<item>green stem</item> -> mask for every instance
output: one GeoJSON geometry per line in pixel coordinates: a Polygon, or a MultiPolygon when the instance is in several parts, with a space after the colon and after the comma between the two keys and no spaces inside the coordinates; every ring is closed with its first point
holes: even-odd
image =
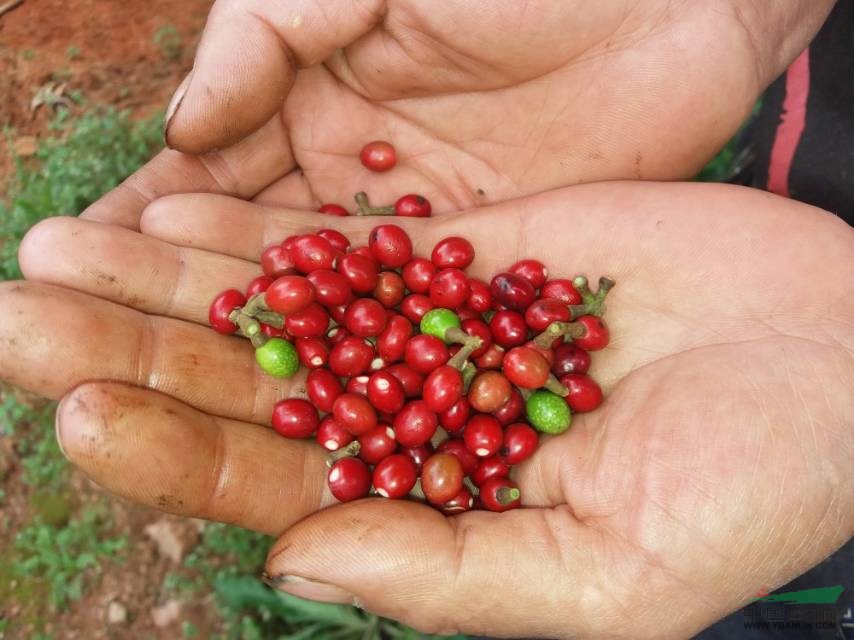
{"type": "Polygon", "coordinates": [[[570,391],[564,386],[558,380],[553,374],[549,374],[549,376],[546,382],[543,386],[544,388],[561,397],[566,397],[570,391]]]}
{"type": "Polygon", "coordinates": [[[278,329],[284,328],[284,317],[280,314],[270,311],[257,311],[254,316],[258,321],[278,329]]]}
{"type": "Polygon", "coordinates": [[[463,394],[467,395],[469,391],[470,385],[473,379],[476,375],[478,371],[477,367],[472,363],[468,362],[462,369],[463,389],[463,394]]]}
{"type": "Polygon", "coordinates": [[[266,312],[271,310],[266,303],[265,292],[258,293],[251,298],[249,300],[242,310],[245,314],[256,318],[258,312],[266,312]]]}
{"type": "Polygon", "coordinates": [[[600,277],[597,291],[594,294],[589,288],[587,279],[583,276],[577,276],[573,281],[573,285],[582,297],[583,304],[577,305],[569,305],[572,321],[583,315],[593,315],[601,317],[604,313],[605,309],[604,301],[609,292],[615,285],[615,281],[605,276],[600,277]]]}
{"type": "Polygon", "coordinates": [[[330,452],[326,457],[326,464],[328,467],[332,467],[336,461],[348,457],[356,457],[360,452],[361,446],[359,440],[355,440],[349,444],[335,451],[330,452]]]}
{"type": "Polygon", "coordinates": [[[473,352],[480,348],[482,344],[481,338],[474,336],[468,336],[468,340],[463,344],[457,353],[448,360],[447,364],[461,371],[463,371],[467,361],[473,352]]]}
{"type": "Polygon", "coordinates": [[[364,192],[358,192],[354,198],[357,204],[355,215],[363,216],[372,215],[395,215],[395,209],[393,205],[378,207],[372,207],[369,202],[368,195],[364,192]]]}
{"type": "Polygon", "coordinates": [[[459,344],[464,345],[473,337],[459,327],[450,327],[445,331],[444,338],[444,342],[452,344],[459,344]]]}
{"type": "Polygon", "coordinates": [[[507,505],[519,499],[521,495],[519,488],[501,487],[496,492],[496,501],[502,505],[507,505]]]}
{"type": "Polygon", "coordinates": [[[586,327],[582,324],[575,322],[566,322],[554,321],[545,330],[534,338],[534,343],[539,347],[545,349],[549,349],[557,338],[563,336],[566,338],[573,338],[580,337],[586,334],[586,327]]]}

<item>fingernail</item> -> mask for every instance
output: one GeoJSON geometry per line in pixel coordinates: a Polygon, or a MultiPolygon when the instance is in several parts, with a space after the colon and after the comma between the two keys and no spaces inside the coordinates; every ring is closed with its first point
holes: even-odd
{"type": "Polygon", "coordinates": [[[335,585],[320,581],[308,579],[300,576],[285,574],[272,575],[264,572],[261,579],[268,585],[276,589],[304,599],[329,603],[346,604],[351,604],[356,600],[353,594],[346,590],[335,585]]]}
{"type": "Polygon", "coordinates": [[[64,396],[57,406],[55,412],[55,418],[54,422],[55,434],[58,446],[61,452],[66,459],[69,458],[63,446],[63,439],[61,435],[61,417],[63,406],[66,402],[68,396],[64,396]]]}
{"type": "Polygon", "coordinates": [[[165,117],[164,132],[164,138],[168,146],[169,129],[171,121],[180,107],[188,88],[193,74],[192,69],[183,80],[174,93],[167,108],[165,117]]]}

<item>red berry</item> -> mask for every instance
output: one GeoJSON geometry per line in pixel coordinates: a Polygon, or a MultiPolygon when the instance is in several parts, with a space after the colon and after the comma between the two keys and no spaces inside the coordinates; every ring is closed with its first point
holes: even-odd
{"type": "Polygon", "coordinates": [[[466,397],[463,397],[458,400],[449,408],[439,414],[439,422],[442,427],[450,433],[455,433],[462,430],[469,418],[471,412],[470,405],[466,397]]]}
{"type": "Polygon", "coordinates": [[[395,376],[402,384],[407,398],[412,398],[420,395],[424,380],[423,376],[415,371],[409,366],[403,363],[395,363],[384,370],[395,376]]]}
{"type": "Polygon", "coordinates": [[[496,512],[501,512],[519,507],[521,503],[518,487],[515,482],[507,478],[495,477],[484,482],[480,489],[479,497],[482,505],[485,509],[496,512]]]}
{"type": "Polygon", "coordinates": [[[498,455],[480,460],[477,468],[471,476],[471,478],[475,485],[480,486],[487,480],[491,478],[496,478],[505,477],[509,474],[510,468],[498,455]]]}
{"type": "Polygon", "coordinates": [[[279,328],[273,327],[264,323],[260,323],[262,333],[268,337],[284,337],[290,340],[290,337],[286,335],[286,330],[283,328],[279,328]]]}
{"type": "Polygon", "coordinates": [[[470,292],[467,278],[464,272],[455,268],[448,268],[439,271],[434,277],[429,287],[429,297],[434,306],[449,309],[455,309],[463,305],[468,298],[470,292]]]}
{"type": "Polygon", "coordinates": [[[328,240],[313,234],[307,234],[296,237],[289,251],[289,255],[295,266],[299,271],[305,274],[317,269],[334,269],[337,257],[340,252],[336,250],[328,240]]]}
{"type": "Polygon", "coordinates": [[[524,423],[515,423],[506,427],[504,434],[504,442],[501,452],[504,462],[510,465],[514,465],[524,461],[532,456],[536,449],[538,444],[538,435],[535,429],[524,423]]]}
{"type": "Polygon", "coordinates": [[[368,370],[375,354],[372,346],[363,339],[356,336],[348,336],[333,346],[329,359],[329,367],[334,374],[344,377],[358,376],[368,370]]]}
{"type": "Polygon", "coordinates": [[[248,299],[258,294],[266,291],[269,286],[273,281],[273,278],[264,275],[254,278],[247,286],[245,296],[248,299]]]}
{"type": "Polygon", "coordinates": [[[416,466],[412,459],[406,454],[394,454],[382,460],[375,468],[373,474],[373,484],[378,494],[384,497],[394,499],[402,498],[409,494],[415,484],[417,477],[417,471],[416,466]]]}
{"type": "Polygon", "coordinates": [[[535,289],[528,280],[514,273],[505,272],[494,276],[489,287],[494,300],[498,303],[503,305],[509,309],[517,311],[523,311],[535,300],[536,294],[535,289]]]}
{"type": "Polygon", "coordinates": [[[464,475],[461,463],[456,456],[446,453],[436,453],[424,462],[421,472],[421,487],[428,501],[437,505],[442,505],[455,497],[462,488],[464,475]]]}
{"type": "Polygon", "coordinates": [[[407,342],[404,355],[406,364],[421,375],[427,375],[435,369],[445,364],[450,357],[448,349],[444,342],[434,336],[426,334],[421,334],[412,338],[407,342]]]}
{"type": "Polygon", "coordinates": [[[502,370],[504,374],[510,382],[521,388],[528,389],[536,389],[542,387],[546,382],[550,374],[549,364],[543,356],[533,349],[523,346],[510,349],[504,356],[502,370]]]}
{"type": "Polygon", "coordinates": [[[403,299],[405,294],[405,287],[402,277],[395,272],[391,271],[384,271],[379,273],[378,277],[378,281],[373,293],[373,297],[381,303],[385,307],[389,309],[397,307],[403,299]]]}
{"type": "Polygon", "coordinates": [[[473,409],[485,413],[491,413],[499,409],[511,398],[511,385],[507,378],[497,371],[485,371],[477,374],[471,383],[467,398],[473,409]]]}
{"type": "Polygon", "coordinates": [[[497,344],[493,343],[483,355],[475,359],[474,362],[479,369],[485,370],[500,369],[504,354],[505,353],[504,349],[497,344]]]}
{"type": "Polygon", "coordinates": [[[381,370],[371,375],[368,381],[366,390],[367,396],[372,405],[380,412],[395,413],[399,411],[403,406],[405,402],[405,391],[402,383],[392,374],[385,370],[381,370]]]}
{"type": "Polygon", "coordinates": [[[296,272],[293,263],[288,255],[287,251],[280,245],[275,245],[267,248],[262,254],[260,261],[264,274],[270,277],[275,278],[296,272]]]}
{"type": "Polygon", "coordinates": [[[354,436],[335,421],[333,416],[327,415],[321,421],[315,437],[318,443],[325,449],[329,451],[335,451],[349,444],[354,440],[354,436]]]}
{"type": "Polygon", "coordinates": [[[535,341],[532,340],[527,342],[522,346],[533,350],[540,354],[546,361],[550,369],[554,362],[554,351],[550,348],[546,348],[538,346],[535,341]]]}
{"type": "Polygon", "coordinates": [[[489,327],[493,337],[493,341],[502,347],[509,348],[523,344],[528,339],[528,328],[524,318],[521,314],[515,311],[506,310],[496,312],[490,321],[489,327]]]}
{"type": "Polygon", "coordinates": [[[470,278],[469,281],[470,294],[467,303],[468,308],[479,313],[484,313],[492,309],[493,303],[493,298],[488,285],[484,282],[475,278],[470,278]]]}
{"type": "Polygon", "coordinates": [[[414,330],[411,322],[405,317],[398,315],[393,315],[389,319],[383,332],[378,336],[376,344],[377,354],[386,362],[397,362],[403,358],[407,342],[413,334],[414,330]]]}
{"type": "Polygon", "coordinates": [[[498,409],[491,413],[503,426],[508,425],[516,421],[523,415],[525,408],[525,402],[518,390],[512,388],[510,397],[507,402],[498,409]]]}
{"type": "Polygon", "coordinates": [[[436,413],[441,413],[448,409],[462,397],[463,389],[463,381],[461,373],[454,367],[447,365],[443,365],[430,372],[425,381],[422,390],[422,396],[429,409],[436,413]]]}
{"type": "Polygon", "coordinates": [[[383,266],[394,268],[403,267],[412,257],[412,243],[406,231],[394,224],[383,224],[372,229],[369,235],[369,247],[375,260],[383,266]]]}
{"type": "Polygon", "coordinates": [[[335,498],[341,502],[346,502],[366,497],[371,489],[372,475],[367,465],[359,459],[352,457],[347,457],[336,461],[329,470],[327,481],[330,491],[335,498]]]}
{"type": "Polygon", "coordinates": [[[435,307],[430,297],[420,294],[411,294],[404,298],[400,306],[401,312],[414,324],[420,323],[422,316],[435,307]]]}
{"type": "Polygon", "coordinates": [[[350,253],[342,256],[338,261],[336,269],[340,274],[344,275],[353,291],[360,294],[367,294],[373,292],[376,286],[378,278],[379,266],[375,260],[358,253],[350,253]]]}
{"type": "Polygon", "coordinates": [[[349,215],[349,212],[343,207],[337,204],[327,203],[319,207],[318,211],[325,214],[344,217],[349,215]]]}
{"type": "Polygon", "coordinates": [[[548,280],[541,288],[540,294],[541,298],[548,299],[556,299],[567,305],[578,304],[582,304],[582,297],[575,288],[571,280],[565,279],[548,280]]]}
{"type": "Polygon", "coordinates": [[[585,326],[586,334],[573,340],[576,345],[588,351],[594,351],[602,349],[608,345],[610,337],[609,330],[607,326],[602,318],[590,315],[585,315],[580,317],[575,321],[585,326]]]}
{"type": "Polygon", "coordinates": [[[333,416],[340,425],[352,434],[357,436],[374,428],[377,424],[377,418],[376,411],[366,397],[353,393],[343,393],[334,400],[333,407],[333,416]]]}
{"type": "Polygon", "coordinates": [[[361,298],[350,304],[345,314],[345,326],[354,335],[366,338],[378,336],[385,328],[387,321],[387,313],[385,308],[377,301],[371,298],[361,298]]]}
{"type": "Polygon", "coordinates": [[[315,369],[326,366],[328,362],[330,349],[325,339],[317,337],[307,338],[301,337],[295,339],[294,343],[301,363],[306,367],[310,369],[315,369]]]}
{"type": "Polygon", "coordinates": [[[479,319],[467,319],[462,321],[461,328],[470,335],[479,337],[483,344],[470,355],[472,359],[478,358],[486,353],[492,344],[492,334],[486,323],[479,319]]]}
{"type": "Polygon", "coordinates": [[[329,325],[330,319],[329,315],[323,307],[316,303],[313,303],[301,311],[286,316],[284,324],[286,329],[289,334],[295,337],[318,337],[325,336],[329,325]]]}
{"type": "Polygon", "coordinates": [[[474,504],[474,500],[470,490],[465,486],[463,486],[459,493],[452,499],[441,506],[441,510],[444,515],[451,516],[471,510],[474,504]]]}
{"type": "Polygon", "coordinates": [[[374,428],[359,436],[360,448],[359,457],[369,464],[377,464],[389,456],[395,453],[397,445],[392,428],[386,424],[379,424],[374,428]]]}
{"type": "Polygon", "coordinates": [[[463,270],[467,268],[474,260],[475,254],[474,248],[470,242],[462,237],[452,236],[439,241],[435,246],[431,255],[431,261],[438,269],[455,268],[463,270]]]}
{"type": "Polygon", "coordinates": [[[559,300],[552,298],[543,298],[533,302],[527,309],[524,316],[526,322],[531,329],[538,333],[544,331],[552,322],[557,321],[566,322],[570,320],[570,312],[568,306],[559,300]]]}
{"type": "Polygon", "coordinates": [[[431,444],[429,442],[416,447],[403,447],[400,449],[401,453],[408,456],[413,461],[416,466],[417,472],[420,473],[424,462],[433,454],[434,450],[431,444]]]}
{"type": "Polygon", "coordinates": [[[394,147],[389,143],[385,141],[372,141],[364,146],[360,153],[360,160],[363,166],[372,171],[377,172],[382,172],[390,170],[396,163],[396,152],[394,147]]]}
{"type": "Polygon", "coordinates": [[[554,361],[552,365],[552,372],[557,376],[561,376],[565,374],[572,373],[583,374],[589,370],[591,363],[591,357],[589,353],[574,343],[560,343],[554,350],[554,361]]]}
{"type": "Polygon", "coordinates": [[[594,410],[602,403],[603,397],[602,391],[598,384],[591,378],[583,374],[572,373],[561,376],[560,381],[569,391],[569,394],[564,398],[573,412],[586,412],[594,410]]]}
{"type": "Polygon", "coordinates": [[[350,241],[339,231],[332,229],[323,229],[316,232],[316,235],[327,240],[333,247],[335,249],[343,253],[346,253],[350,246],[350,241]]]}
{"type": "Polygon", "coordinates": [[[484,458],[496,455],[499,451],[503,443],[503,431],[501,425],[493,416],[479,414],[472,417],[467,424],[463,433],[463,439],[467,448],[478,457],[484,458]]]}
{"type": "Polygon", "coordinates": [[[408,447],[415,447],[429,442],[438,428],[438,416],[429,409],[423,400],[414,400],[405,405],[395,417],[393,425],[396,439],[401,445],[408,447]]]}
{"type": "Polygon", "coordinates": [[[365,374],[353,377],[348,380],[345,386],[345,392],[348,393],[357,394],[363,396],[367,396],[367,387],[369,379],[368,375],[365,374]]]}
{"type": "Polygon", "coordinates": [[[313,435],[319,425],[320,420],[317,411],[313,405],[306,400],[293,398],[277,402],[274,406],[272,416],[272,426],[281,435],[290,438],[304,438],[313,435]]]}
{"type": "Polygon", "coordinates": [[[316,293],[313,284],[304,277],[296,275],[285,275],[274,280],[265,293],[266,304],[275,312],[286,315],[301,312],[314,302],[316,293]]]}
{"type": "Polygon", "coordinates": [[[408,290],[413,293],[425,294],[429,291],[429,286],[437,270],[435,265],[431,262],[423,258],[417,257],[409,261],[404,267],[402,271],[402,278],[408,290]]]}
{"type": "Polygon", "coordinates": [[[318,269],[307,274],[306,279],[314,286],[316,299],[319,303],[329,308],[335,307],[349,303],[354,297],[350,284],[346,277],[339,273],[328,269],[318,269]]]}
{"type": "Polygon", "coordinates": [[[327,332],[327,338],[331,346],[333,346],[337,344],[347,337],[351,335],[349,331],[344,327],[340,326],[336,326],[331,329],[327,332]]]}
{"type": "Polygon", "coordinates": [[[437,452],[449,453],[457,457],[461,464],[464,474],[467,475],[473,474],[479,463],[479,458],[467,448],[463,440],[457,439],[448,439],[439,444],[437,448],[437,452]]]}
{"type": "Polygon", "coordinates": [[[209,311],[209,321],[213,329],[218,332],[224,334],[233,334],[239,327],[227,318],[236,307],[241,307],[246,304],[247,300],[241,292],[235,289],[229,289],[218,294],[211,304],[209,311]]]}
{"type": "Polygon", "coordinates": [[[432,210],[430,202],[425,197],[415,194],[407,194],[398,199],[394,204],[395,215],[401,217],[430,217],[432,210]]]}
{"type": "Polygon", "coordinates": [[[548,271],[543,263],[537,260],[531,259],[524,259],[517,262],[508,269],[509,272],[520,276],[529,281],[534,289],[538,289],[546,283],[548,276],[548,271]]]}

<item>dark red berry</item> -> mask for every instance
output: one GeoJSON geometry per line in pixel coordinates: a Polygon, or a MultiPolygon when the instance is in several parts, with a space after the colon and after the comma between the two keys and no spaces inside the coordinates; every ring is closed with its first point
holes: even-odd
{"type": "Polygon", "coordinates": [[[344,393],[337,397],[333,404],[333,415],[336,421],[349,432],[357,436],[374,428],[377,424],[377,418],[376,411],[366,397],[353,393],[344,393]]]}
{"type": "Polygon", "coordinates": [[[543,356],[535,350],[524,346],[513,348],[505,354],[502,365],[502,372],[510,382],[518,387],[525,389],[536,389],[542,387],[546,382],[550,374],[549,364],[543,356]]]}
{"type": "Polygon", "coordinates": [[[525,321],[532,330],[538,333],[544,331],[552,322],[557,321],[566,322],[570,320],[570,312],[568,306],[561,301],[553,298],[543,298],[533,302],[525,312],[525,321]]]}
{"type": "Polygon", "coordinates": [[[438,427],[438,416],[429,409],[423,400],[414,400],[405,405],[395,417],[393,425],[396,439],[401,445],[408,447],[415,447],[429,442],[438,427]]]}
{"type": "Polygon", "coordinates": [[[463,439],[467,448],[478,457],[484,458],[496,455],[499,451],[503,443],[503,431],[501,425],[493,416],[479,414],[472,417],[467,424],[463,433],[463,439]]]}
{"type": "Polygon", "coordinates": [[[463,270],[467,268],[473,262],[475,255],[474,248],[470,242],[462,237],[452,236],[439,241],[435,246],[431,254],[431,261],[438,269],[455,268],[463,270]]]}
{"type": "Polygon", "coordinates": [[[432,210],[430,202],[425,197],[415,194],[407,194],[398,199],[395,203],[394,207],[395,215],[401,217],[430,217],[432,210]]]}
{"type": "Polygon", "coordinates": [[[480,313],[484,313],[492,309],[493,301],[489,286],[484,282],[475,278],[469,278],[469,285],[470,291],[467,303],[467,307],[476,312],[480,313]]]}
{"type": "Polygon", "coordinates": [[[392,271],[384,271],[379,273],[377,284],[373,293],[373,297],[385,307],[389,309],[397,307],[401,302],[405,295],[405,286],[403,280],[400,275],[392,271]]]}
{"type": "Polygon", "coordinates": [[[490,285],[490,290],[495,302],[503,305],[509,309],[517,311],[523,311],[535,300],[536,294],[535,289],[528,280],[516,274],[505,272],[494,276],[490,285]]]}
{"type": "Polygon", "coordinates": [[[401,313],[414,324],[419,324],[423,315],[435,307],[430,297],[420,294],[410,294],[404,298],[400,306],[401,313]]]}
{"type": "Polygon", "coordinates": [[[278,313],[286,315],[301,312],[314,302],[316,294],[314,286],[307,278],[297,275],[285,275],[274,280],[268,288],[265,294],[265,300],[268,307],[278,313]]]}
{"type": "Polygon", "coordinates": [[[500,457],[496,456],[482,459],[479,463],[477,468],[471,476],[472,481],[479,487],[487,480],[491,478],[496,478],[505,477],[509,474],[510,468],[500,457]]]}
{"type": "Polygon", "coordinates": [[[481,504],[485,509],[496,512],[502,512],[521,506],[520,493],[517,484],[508,478],[495,477],[485,481],[481,487],[479,495],[481,504]]]}
{"type": "Polygon", "coordinates": [[[434,277],[429,287],[429,297],[435,307],[450,309],[455,309],[463,305],[468,300],[469,290],[468,279],[463,271],[455,268],[448,268],[439,271],[434,277]]]}
{"type": "Polygon", "coordinates": [[[506,427],[504,434],[504,442],[501,452],[504,462],[510,465],[518,464],[531,457],[535,451],[538,445],[538,434],[536,430],[529,425],[524,423],[515,423],[506,427]]]}
{"type": "Polygon", "coordinates": [[[504,349],[497,344],[493,343],[485,353],[474,360],[474,362],[479,369],[484,370],[500,369],[504,354],[505,353],[504,349]]]}
{"type": "Polygon", "coordinates": [[[405,391],[402,383],[392,374],[385,370],[381,370],[371,375],[368,381],[366,390],[368,399],[379,412],[395,413],[399,411],[403,406],[405,402],[405,391]]]}
{"type": "Polygon", "coordinates": [[[475,471],[479,463],[479,458],[467,448],[464,441],[459,439],[448,439],[439,444],[436,451],[451,454],[457,457],[460,461],[465,475],[470,475],[475,471]]]}
{"type": "Polygon", "coordinates": [[[417,479],[417,471],[416,466],[412,459],[405,454],[394,454],[382,460],[375,468],[373,474],[373,484],[377,493],[385,498],[397,499],[405,497],[413,488],[417,479]]]}
{"type": "Polygon", "coordinates": [[[412,257],[413,246],[411,241],[405,230],[395,224],[384,224],[376,227],[369,233],[369,247],[375,260],[383,266],[394,268],[403,267],[412,257]]]}
{"type": "Polygon", "coordinates": [[[463,389],[463,380],[460,371],[450,365],[443,365],[430,372],[425,381],[422,391],[422,396],[429,409],[436,413],[441,413],[448,409],[462,397],[463,389]]]}
{"type": "Polygon", "coordinates": [[[527,342],[522,346],[533,350],[540,354],[546,361],[549,367],[551,368],[554,362],[554,352],[551,348],[541,347],[533,340],[527,342]]]}
{"type": "Polygon", "coordinates": [[[367,396],[367,386],[370,379],[368,375],[365,374],[353,377],[348,380],[345,386],[345,392],[365,396],[367,396]]]}
{"type": "Polygon", "coordinates": [[[507,402],[491,414],[504,426],[508,425],[518,420],[523,415],[525,408],[525,402],[518,390],[512,388],[510,397],[507,402]]]}
{"type": "Polygon", "coordinates": [[[325,336],[330,322],[330,316],[322,306],[316,303],[313,303],[301,311],[285,316],[285,327],[288,333],[295,337],[318,337],[325,336]]]}
{"type": "Polygon", "coordinates": [[[569,391],[565,399],[570,408],[574,412],[586,412],[594,410],[602,403],[603,397],[602,391],[598,384],[591,378],[587,375],[575,373],[570,373],[560,377],[560,383],[566,387],[569,391]]]}
{"type": "Polygon", "coordinates": [[[351,335],[349,331],[345,327],[337,326],[330,329],[327,333],[327,338],[331,346],[333,346],[337,344],[347,337],[351,335]]]}
{"type": "Polygon", "coordinates": [[[416,372],[422,375],[427,375],[435,369],[445,364],[450,357],[446,344],[441,340],[431,335],[421,334],[412,338],[407,342],[404,356],[406,364],[416,372]]]}
{"type": "Polygon", "coordinates": [[[546,283],[548,276],[548,271],[543,263],[534,259],[524,259],[517,262],[508,269],[508,272],[521,276],[530,282],[534,289],[538,289],[546,283]]]}
{"type": "Polygon", "coordinates": [[[382,172],[390,170],[396,163],[396,152],[394,147],[389,143],[385,141],[372,141],[364,146],[360,152],[360,160],[363,166],[374,172],[382,172]]]}
{"type": "Polygon", "coordinates": [[[344,318],[346,328],[354,335],[366,338],[378,336],[385,328],[387,321],[387,313],[385,307],[373,298],[362,298],[356,300],[349,305],[344,318]]]}
{"type": "Polygon", "coordinates": [[[505,349],[520,345],[527,341],[528,335],[528,328],[524,318],[521,314],[515,311],[506,310],[496,312],[490,321],[489,327],[493,337],[493,341],[505,349]]]}
{"type": "Polygon", "coordinates": [[[577,318],[576,322],[583,325],[587,331],[584,336],[574,338],[574,343],[578,346],[588,351],[594,351],[602,349],[608,345],[610,337],[609,330],[603,319],[600,317],[589,315],[585,315],[577,318]]]}
{"type": "Polygon", "coordinates": [[[260,323],[262,333],[268,337],[284,337],[290,339],[290,337],[286,335],[286,330],[283,328],[277,328],[270,325],[264,323],[260,323]]]}
{"type": "Polygon", "coordinates": [[[308,338],[302,337],[295,339],[294,343],[301,363],[306,367],[310,369],[316,369],[321,367],[325,367],[328,363],[330,349],[325,339],[317,337],[308,338]]]}
{"type": "Polygon", "coordinates": [[[349,212],[343,207],[337,204],[329,203],[327,204],[323,204],[317,211],[325,214],[343,217],[349,215],[349,212]]]}
{"type": "Polygon", "coordinates": [[[336,270],[341,274],[345,276],[353,291],[360,294],[367,294],[373,292],[377,284],[379,269],[378,263],[373,259],[358,253],[349,253],[344,255],[338,260],[336,270]]]}
{"type": "Polygon", "coordinates": [[[471,510],[474,504],[474,500],[470,490],[464,485],[458,494],[448,502],[441,506],[441,510],[444,515],[451,516],[471,510]]]}
{"type": "Polygon", "coordinates": [[[478,358],[486,353],[492,344],[492,334],[486,323],[479,319],[467,319],[462,321],[461,328],[469,335],[481,338],[481,347],[472,352],[471,356],[472,360],[478,358]]]}
{"type": "Polygon", "coordinates": [[[467,397],[472,408],[479,412],[490,413],[499,409],[511,398],[511,385],[508,379],[498,371],[485,371],[476,375],[471,383],[467,397]]]}
{"type": "Polygon", "coordinates": [[[316,301],[328,308],[331,308],[347,304],[352,300],[354,296],[349,282],[345,276],[337,272],[326,269],[320,269],[311,272],[306,275],[306,279],[312,284],[315,290],[316,301]]]}
{"type": "Polygon", "coordinates": [[[456,433],[462,430],[469,418],[471,412],[470,405],[466,397],[463,397],[458,400],[449,408],[439,414],[439,422],[442,427],[450,433],[456,433]]]}
{"type": "Polygon", "coordinates": [[[335,498],[341,502],[346,502],[366,497],[371,489],[372,475],[367,465],[359,459],[352,457],[347,457],[337,460],[331,467],[328,474],[328,484],[330,491],[335,498]]]}
{"type": "Polygon", "coordinates": [[[559,377],[565,374],[572,373],[583,374],[589,370],[591,363],[591,357],[589,353],[573,342],[559,344],[554,351],[554,361],[552,365],[552,372],[559,377]]]}
{"type": "Polygon", "coordinates": [[[229,289],[218,294],[211,304],[209,311],[209,321],[213,329],[222,334],[231,334],[238,330],[238,326],[230,321],[228,317],[235,308],[244,306],[247,301],[243,293],[235,289],[229,289]]]}
{"type": "Polygon", "coordinates": [[[429,286],[437,270],[435,265],[431,262],[423,258],[416,257],[409,261],[404,267],[402,271],[402,278],[408,290],[413,293],[425,294],[429,291],[429,286]]]}
{"type": "Polygon", "coordinates": [[[340,252],[336,250],[328,240],[314,234],[306,234],[298,237],[293,243],[289,251],[290,257],[294,265],[301,273],[305,274],[317,269],[333,269],[340,252]]]}
{"type": "Polygon", "coordinates": [[[318,427],[320,421],[317,411],[313,405],[304,399],[291,398],[277,402],[274,406],[272,416],[272,427],[280,434],[289,438],[305,438],[314,434],[318,427]]]}
{"type": "Polygon", "coordinates": [[[262,253],[260,261],[264,274],[273,278],[277,278],[287,274],[296,273],[293,263],[288,255],[287,251],[281,245],[275,245],[268,248],[262,253]]]}
{"type": "Polygon", "coordinates": [[[395,362],[403,359],[407,342],[412,336],[414,332],[412,324],[407,318],[399,315],[393,315],[388,321],[384,330],[377,338],[376,347],[377,353],[386,363],[395,362]]]}
{"type": "Polygon", "coordinates": [[[374,428],[359,436],[360,450],[359,457],[369,464],[377,464],[389,456],[395,453],[397,446],[393,429],[387,424],[379,424],[374,428]]]}
{"type": "Polygon", "coordinates": [[[348,336],[333,346],[329,359],[329,367],[334,374],[344,377],[358,376],[368,370],[375,355],[373,347],[363,339],[356,336],[348,336]]]}
{"type": "Polygon", "coordinates": [[[436,453],[424,462],[421,472],[421,487],[428,501],[437,505],[442,505],[455,497],[462,488],[464,475],[461,463],[457,457],[448,453],[436,453]]]}
{"type": "Polygon", "coordinates": [[[264,275],[254,278],[247,286],[245,296],[248,299],[260,293],[265,292],[274,279],[269,276],[264,275]]]}
{"type": "Polygon", "coordinates": [[[575,288],[571,280],[567,279],[555,279],[547,281],[541,288],[540,297],[546,299],[556,299],[567,305],[582,304],[582,297],[575,288]]]}
{"type": "Polygon", "coordinates": [[[315,437],[318,443],[325,449],[329,451],[336,451],[349,444],[354,440],[354,436],[335,421],[333,416],[327,415],[321,421],[315,437]]]}
{"type": "Polygon", "coordinates": [[[339,231],[332,229],[323,229],[316,232],[316,235],[327,240],[334,248],[342,253],[346,253],[350,246],[350,241],[339,231]]]}
{"type": "Polygon", "coordinates": [[[408,456],[413,461],[416,466],[417,472],[420,473],[424,462],[433,454],[434,450],[431,444],[429,442],[416,447],[401,447],[400,450],[401,453],[408,456]]]}

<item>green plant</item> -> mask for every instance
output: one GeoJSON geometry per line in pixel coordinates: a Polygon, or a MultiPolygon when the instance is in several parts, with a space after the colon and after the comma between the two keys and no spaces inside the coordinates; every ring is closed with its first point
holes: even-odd
{"type": "Polygon", "coordinates": [[[36,54],[33,50],[27,49],[25,49],[20,52],[21,57],[25,60],[31,60],[35,59],[36,55],[36,54]]]}
{"type": "Polygon", "coordinates": [[[164,25],[157,29],[153,37],[153,42],[159,49],[162,57],[167,60],[177,60],[182,55],[183,47],[181,37],[177,29],[172,25],[164,25]]]}
{"type": "Polygon", "coordinates": [[[66,55],[69,60],[74,60],[80,57],[82,51],[77,46],[71,45],[66,49],[66,55]]]}

